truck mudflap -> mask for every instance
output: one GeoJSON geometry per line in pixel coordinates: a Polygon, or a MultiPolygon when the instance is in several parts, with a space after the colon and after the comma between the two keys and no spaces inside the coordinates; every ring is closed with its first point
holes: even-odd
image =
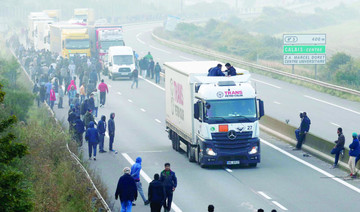
{"type": "Polygon", "coordinates": [[[218,145],[216,141],[211,140],[207,140],[202,142],[200,142],[200,146],[201,150],[199,154],[199,163],[204,166],[221,165],[225,166],[228,165],[245,165],[256,166],[257,163],[260,163],[260,142],[258,138],[254,138],[256,139],[251,139],[246,141],[242,141],[238,142],[233,145],[228,144],[225,146],[218,145]]]}

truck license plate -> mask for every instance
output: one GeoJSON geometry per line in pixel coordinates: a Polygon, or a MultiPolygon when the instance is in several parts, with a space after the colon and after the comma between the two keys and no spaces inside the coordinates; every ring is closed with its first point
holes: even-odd
{"type": "Polygon", "coordinates": [[[227,165],[236,165],[240,164],[240,161],[227,161],[227,165]]]}
{"type": "Polygon", "coordinates": [[[128,75],[128,73],[121,73],[121,75],[128,75]]]}

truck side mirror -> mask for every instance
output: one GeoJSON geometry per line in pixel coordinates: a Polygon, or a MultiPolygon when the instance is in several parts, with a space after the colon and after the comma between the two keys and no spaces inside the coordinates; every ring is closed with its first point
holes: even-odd
{"type": "Polygon", "coordinates": [[[112,63],[111,62],[107,63],[110,65],[108,66],[112,66],[112,63]]]}
{"type": "Polygon", "coordinates": [[[195,119],[199,119],[199,102],[198,102],[194,104],[194,117],[195,119]]]}
{"type": "Polygon", "coordinates": [[[259,119],[265,115],[264,106],[264,102],[262,100],[258,99],[259,111],[259,119]]]}

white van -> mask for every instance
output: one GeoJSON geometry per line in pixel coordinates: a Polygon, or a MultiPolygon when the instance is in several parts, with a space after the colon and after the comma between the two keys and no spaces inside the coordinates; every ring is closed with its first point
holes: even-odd
{"type": "Polygon", "coordinates": [[[109,72],[109,77],[113,80],[117,78],[131,78],[132,73],[135,68],[135,61],[133,51],[131,47],[125,46],[113,46],[109,48],[108,54],[108,58],[107,64],[109,72]]]}

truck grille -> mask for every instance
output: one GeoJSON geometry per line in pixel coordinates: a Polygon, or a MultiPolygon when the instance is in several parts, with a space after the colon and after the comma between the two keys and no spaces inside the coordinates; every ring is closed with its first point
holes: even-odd
{"type": "Polygon", "coordinates": [[[129,68],[120,68],[119,67],[118,72],[122,73],[127,72],[131,72],[131,69],[129,68]]]}
{"type": "Polygon", "coordinates": [[[250,148],[250,142],[247,140],[252,138],[252,133],[251,131],[249,132],[236,132],[236,139],[232,140],[231,141],[228,137],[228,133],[213,133],[211,134],[213,139],[212,141],[215,148],[221,149],[242,150],[246,150],[250,148]]]}
{"type": "Polygon", "coordinates": [[[236,138],[234,140],[230,140],[228,137],[228,133],[226,132],[216,133],[211,133],[213,140],[220,141],[226,141],[231,142],[245,140],[252,138],[252,136],[253,132],[251,131],[247,132],[236,132],[236,138]]]}

